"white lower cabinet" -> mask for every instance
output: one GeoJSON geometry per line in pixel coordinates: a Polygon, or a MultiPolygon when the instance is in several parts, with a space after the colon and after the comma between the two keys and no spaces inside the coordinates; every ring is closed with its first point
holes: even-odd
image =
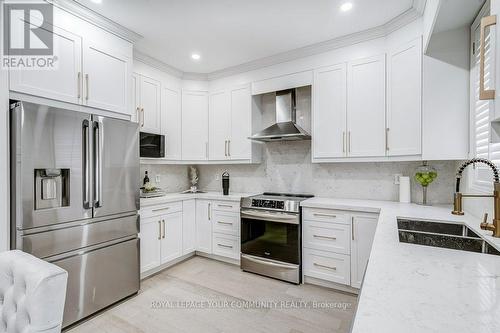
{"type": "Polygon", "coordinates": [[[351,243],[351,287],[360,288],[368,262],[374,237],[378,219],[378,216],[368,215],[352,215],[352,233],[353,235],[351,243]]]}
{"type": "Polygon", "coordinates": [[[140,238],[140,271],[142,273],[160,266],[161,262],[161,256],[160,258],[161,251],[160,247],[161,239],[161,220],[157,217],[152,217],[144,218],[141,213],[141,222],[139,238],[140,238]]]}
{"type": "Polygon", "coordinates": [[[184,255],[194,252],[196,249],[196,199],[183,201],[183,254],[184,255]]]}
{"type": "Polygon", "coordinates": [[[360,289],[361,284],[368,261],[378,219],[378,214],[310,208],[304,208],[303,213],[303,273],[307,283],[307,277],[360,289]]]}
{"type": "Polygon", "coordinates": [[[211,211],[211,207],[212,203],[207,200],[196,200],[196,251],[202,252],[208,254],[212,254],[212,230],[211,211]]]}
{"type": "Polygon", "coordinates": [[[233,259],[239,259],[240,255],[240,237],[236,236],[218,233],[213,233],[213,242],[212,240],[213,248],[213,254],[216,255],[233,259]]]}
{"type": "Polygon", "coordinates": [[[169,214],[162,216],[162,227],[163,229],[161,243],[161,264],[164,264],[178,258],[182,256],[183,250],[183,237],[182,212],[175,213],[169,214]]]}

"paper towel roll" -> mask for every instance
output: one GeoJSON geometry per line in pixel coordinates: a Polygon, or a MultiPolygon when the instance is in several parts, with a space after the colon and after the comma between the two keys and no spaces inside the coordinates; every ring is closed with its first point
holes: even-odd
{"type": "Polygon", "coordinates": [[[411,199],[410,178],[406,176],[401,176],[399,180],[400,180],[399,197],[401,203],[411,203],[411,199]]]}

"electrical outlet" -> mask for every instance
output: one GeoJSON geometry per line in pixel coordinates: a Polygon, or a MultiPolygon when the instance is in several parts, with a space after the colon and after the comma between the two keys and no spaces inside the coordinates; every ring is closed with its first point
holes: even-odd
{"type": "Polygon", "coordinates": [[[399,185],[400,183],[400,177],[404,176],[401,174],[395,174],[394,177],[394,183],[395,185],[399,185]]]}
{"type": "Polygon", "coordinates": [[[161,179],[160,175],[156,175],[155,177],[155,181],[158,185],[159,183],[160,185],[161,179]]]}

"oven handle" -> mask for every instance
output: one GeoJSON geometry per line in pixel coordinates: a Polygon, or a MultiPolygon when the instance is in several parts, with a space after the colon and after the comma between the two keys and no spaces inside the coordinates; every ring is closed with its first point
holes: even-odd
{"type": "Polygon", "coordinates": [[[297,269],[298,265],[292,264],[281,263],[277,263],[273,261],[244,254],[241,254],[241,257],[247,260],[257,263],[277,267],[288,269],[297,269]]]}
{"type": "Polygon", "coordinates": [[[240,213],[241,218],[256,220],[260,220],[273,222],[298,225],[300,221],[300,218],[298,214],[275,213],[265,212],[254,210],[244,210],[242,209],[240,213]]]}

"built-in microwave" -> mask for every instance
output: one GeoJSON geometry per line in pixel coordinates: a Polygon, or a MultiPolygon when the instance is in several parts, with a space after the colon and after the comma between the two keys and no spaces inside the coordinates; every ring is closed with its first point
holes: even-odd
{"type": "Polygon", "coordinates": [[[140,133],[140,157],[151,158],[161,158],[165,157],[165,136],[163,135],[141,132],[140,133]]]}

